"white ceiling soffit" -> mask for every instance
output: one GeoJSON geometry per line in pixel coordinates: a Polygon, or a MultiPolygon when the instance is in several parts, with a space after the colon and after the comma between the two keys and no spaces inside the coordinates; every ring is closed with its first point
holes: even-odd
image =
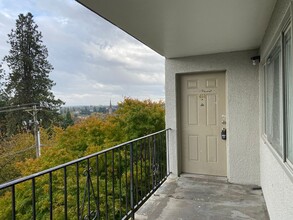
{"type": "Polygon", "coordinates": [[[82,4],[88,8],[128,33],[160,54],[168,58],[182,57],[196,55],[246,50],[259,48],[274,7],[276,0],[118,0],[77,0],[82,4]]]}

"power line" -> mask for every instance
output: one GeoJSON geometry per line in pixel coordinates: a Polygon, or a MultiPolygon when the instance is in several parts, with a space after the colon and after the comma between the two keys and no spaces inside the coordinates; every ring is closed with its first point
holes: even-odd
{"type": "MultiPolygon", "coordinates": [[[[0,113],[18,111],[31,109],[33,108],[32,104],[34,103],[29,103],[25,104],[21,104],[19,105],[9,106],[1,107],[0,109],[0,113]]],[[[36,106],[35,104],[34,106],[36,106]]]]}
{"type": "Polygon", "coordinates": [[[39,103],[27,103],[23,104],[20,104],[7,106],[1,107],[0,106],[0,110],[4,109],[15,108],[23,107],[27,106],[40,105],[39,103]]]}
{"type": "MultiPolygon", "coordinates": [[[[26,107],[20,107],[14,106],[16,107],[8,109],[2,108],[0,108],[0,111],[0,113],[17,111],[26,110],[33,110],[34,106],[26,107]],[[1,110],[1,109],[3,109],[5,110],[1,110]]],[[[48,111],[52,111],[52,109],[48,107],[43,107],[37,106],[39,107],[35,109],[37,110],[48,111]]]]}
{"type": "MultiPolygon", "coordinates": [[[[37,112],[41,110],[46,111],[51,110],[50,106],[45,102],[38,104],[38,107],[35,103],[33,106],[29,106],[30,105],[34,103],[23,104],[14,106],[10,106],[5,108],[0,108],[0,113],[3,112],[9,112],[18,111],[22,110],[25,111],[33,116],[33,120],[31,121],[30,119],[29,124],[32,125],[33,125],[34,129],[33,128],[35,140],[36,156],[37,158],[40,157],[41,153],[41,149],[40,134],[39,126],[40,122],[37,119],[37,112]],[[28,106],[30,107],[26,107],[26,106],[28,106]]],[[[27,126],[27,122],[25,120],[23,124],[25,126],[27,126]]]]}
{"type": "Polygon", "coordinates": [[[0,110],[10,109],[23,107],[31,107],[35,106],[43,108],[51,109],[53,107],[57,107],[55,106],[50,106],[49,103],[42,101],[37,103],[35,102],[31,103],[17,104],[13,105],[5,106],[0,107],[0,110]]]}
{"type": "MultiPolygon", "coordinates": [[[[4,110],[0,110],[0,113],[5,113],[3,112],[7,113],[8,112],[19,111],[23,110],[30,111],[34,109],[34,106],[30,106],[32,107],[25,107],[13,108],[4,110]]],[[[36,110],[51,111],[51,109],[49,108],[43,107],[39,107],[37,108],[36,109],[36,110]]]]}
{"type": "Polygon", "coordinates": [[[5,113],[10,112],[24,110],[28,110],[33,108],[31,107],[19,107],[21,108],[8,109],[4,110],[0,110],[0,114],[1,113],[7,112],[5,113]]]}
{"type": "MultiPolygon", "coordinates": [[[[31,121],[30,119],[29,124],[34,126],[33,127],[33,128],[35,140],[36,156],[37,158],[40,157],[41,153],[40,133],[39,128],[39,122],[37,119],[37,112],[40,110],[42,110],[42,108],[37,108],[37,105],[33,105],[35,106],[27,107],[19,107],[3,110],[0,111],[0,113],[3,112],[9,112],[23,110],[27,112],[28,113],[33,116],[33,120],[31,121]]],[[[25,120],[23,123],[24,126],[27,126],[27,122],[25,120]]]]}
{"type": "Polygon", "coordinates": [[[13,153],[2,156],[0,158],[1,159],[8,157],[13,156],[17,154],[23,153],[24,152],[35,148],[35,146],[33,146],[26,148],[26,149],[14,152],[13,153]]]}

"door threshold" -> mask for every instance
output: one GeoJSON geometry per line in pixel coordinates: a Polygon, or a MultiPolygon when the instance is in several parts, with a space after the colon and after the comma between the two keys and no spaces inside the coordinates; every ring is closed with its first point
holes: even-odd
{"type": "Polygon", "coordinates": [[[208,175],[199,174],[187,173],[182,173],[181,172],[180,177],[187,178],[191,178],[198,181],[202,181],[209,182],[209,181],[214,182],[221,182],[228,183],[228,181],[227,177],[220,176],[208,175]]]}

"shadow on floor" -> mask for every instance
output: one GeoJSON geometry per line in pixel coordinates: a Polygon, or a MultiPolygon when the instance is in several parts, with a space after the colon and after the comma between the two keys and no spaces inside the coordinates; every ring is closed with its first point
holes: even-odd
{"type": "Polygon", "coordinates": [[[176,177],[169,177],[166,181],[155,193],[137,212],[135,218],[137,220],[142,220],[146,219],[155,220],[225,220],[233,219],[242,220],[268,220],[269,218],[261,189],[257,188],[254,190],[255,186],[231,184],[227,182],[225,178],[220,177],[216,177],[196,175],[190,175],[184,174],[178,178],[176,177]]]}

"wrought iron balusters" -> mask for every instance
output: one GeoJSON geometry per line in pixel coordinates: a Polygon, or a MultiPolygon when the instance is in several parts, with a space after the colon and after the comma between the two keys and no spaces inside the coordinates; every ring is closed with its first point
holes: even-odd
{"type": "Polygon", "coordinates": [[[169,159],[168,150],[168,129],[167,129],[116,146],[40,172],[0,185],[0,196],[10,196],[10,208],[9,219],[16,219],[18,216],[25,215],[32,219],[44,218],[47,219],[54,219],[58,218],[67,219],[92,220],[105,219],[134,219],[135,213],[138,209],[166,179],[168,174],[169,159]],[[18,188],[25,188],[30,197],[25,209],[19,207],[21,196],[18,195],[18,188]],[[46,201],[47,206],[41,206],[41,199],[46,201]]]}
{"type": "Polygon", "coordinates": [[[94,187],[91,176],[91,168],[89,167],[89,163],[88,161],[88,166],[86,170],[84,172],[84,176],[86,176],[86,184],[84,188],[84,192],[82,202],[81,210],[79,219],[90,220],[94,220],[99,218],[99,202],[96,196],[94,189],[94,187]],[[91,201],[95,202],[94,203],[94,208],[96,209],[91,210],[91,201]],[[85,212],[86,206],[86,201],[87,203],[87,212],[85,212]]]}

